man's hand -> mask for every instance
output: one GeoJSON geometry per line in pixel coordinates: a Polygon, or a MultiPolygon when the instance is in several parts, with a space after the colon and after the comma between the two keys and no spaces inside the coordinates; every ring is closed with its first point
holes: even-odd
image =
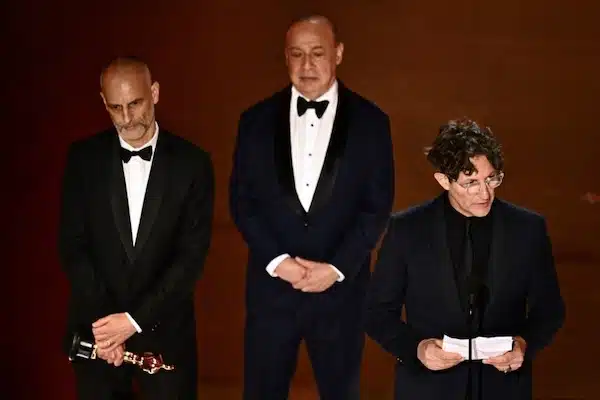
{"type": "Polygon", "coordinates": [[[109,352],[104,350],[98,349],[97,352],[97,356],[101,359],[105,360],[109,364],[113,364],[118,367],[123,363],[124,353],[124,345],[119,345],[121,346],[117,346],[115,350],[109,352]]]}
{"type": "Polygon", "coordinates": [[[513,350],[499,356],[489,358],[482,361],[485,364],[493,365],[498,370],[506,373],[518,370],[522,366],[525,352],[527,346],[525,340],[521,337],[514,337],[513,350]]]}
{"type": "Polygon", "coordinates": [[[455,366],[464,360],[460,354],[447,352],[442,349],[442,341],[438,339],[425,339],[418,344],[417,351],[417,356],[423,365],[429,369],[434,371],[448,369],[455,366]]]}
{"type": "Polygon", "coordinates": [[[306,269],[308,273],[306,274],[305,278],[293,285],[295,289],[301,290],[304,292],[323,292],[333,285],[339,277],[337,273],[329,264],[311,261],[296,257],[296,262],[306,269]]]}
{"type": "Polygon", "coordinates": [[[119,313],[117,314],[112,314],[98,320],[92,324],[92,330],[98,349],[108,352],[115,350],[134,334],[136,331],[135,327],[133,326],[125,313],[119,313]]]}
{"type": "Polygon", "coordinates": [[[302,280],[307,274],[307,270],[303,267],[295,260],[289,257],[281,262],[274,270],[275,274],[280,278],[292,284],[302,280]]]}

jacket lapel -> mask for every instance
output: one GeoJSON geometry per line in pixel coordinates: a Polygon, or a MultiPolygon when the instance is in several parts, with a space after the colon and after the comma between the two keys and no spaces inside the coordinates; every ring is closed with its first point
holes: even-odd
{"type": "Polygon", "coordinates": [[[349,91],[339,81],[338,88],[338,101],[335,118],[329,143],[323,165],[308,214],[312,214],[325,205],[331,196],[339,170],[347,140],[348,135],[350,114],[349,109],[349,91]]]}
{"type": "Polygon", "coordinates": [[[283,190],[284,196],[287,203],[294,211],[297,215],[304,215],[305,213],[296,191],[291,153],[290,109],[291,95],[291,86],[285,89],[279,94],[280,98],[277,101],[277,122],[274,127],[274,142],[275,163],[279,182],[283,190]]]}
{"type": "Polygon", "coordinates": [[[490,247],[490,251],[488,267],[487,282],[489,293],[489,299],[488,308],[495,298],[496,289],[502,285],[504,280],[508,277],[504,272],[506,269],[502,267],[507,252],[505,240],[505,222],[503,216],[503,205],[499,199],[495,199],[493,204],[492,215],[493,228],[492,229],[492,241],[490,247]]]}
{"type": "Polygon", "coordinates": [[[450,253],[449,244],[447,238],[447,227],[444,209],[444,200],[445,192],[434,201],[434,219],[431,224],[433,231],[433,248],[431,254],[436,256],[435,265],[439,265],[439,281],[445,297],[448,301],[449,307],[452,310],[464,311],[464,307],[461,298],[454,267],[450,253]]]}
{"type": "Polygon", "coordinates": [[[135,250],[136,255],[140,253],[148,238],[159,211],[162,200],[163,193],[165,192],[166,180],[170,162],[169,132],[161,131],[158,138],[155,151],[153,157],[151,169],[145,194],[139,226],[136,239],[135,250]]]}
{"type": "Polygon", "coordinates": [[[120,145],[115,131],[111,145],[112,149],[110,162],[111,166],[110,191],[110,198],[113,215],[120,238],[130,262],[133,262],[135,258],[132,239],[130,218],[129,211],[124,173],[120,156],[120,145]]]}

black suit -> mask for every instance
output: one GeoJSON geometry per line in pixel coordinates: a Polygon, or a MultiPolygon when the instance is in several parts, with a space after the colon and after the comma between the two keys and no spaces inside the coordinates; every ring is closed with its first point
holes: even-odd
{"type": "Polygon", "coordinates": [[[539,350],[549,344],[564,320],[564,306],[556,276],[551,247],[544,220],[541,216],[498,199],[493,202],[491,213],[492,221],[490,250],[485,282],[488,298],[479,334],[483,336],[522,336],[527,342],[525,361],[519,370],[506,374],[486,364],[464,362],[450,369],[434,372],[425,368],[417,358],[417,344],[425,338],[442,338],[444,334],[452,337],[465,338],[469,337],[469,329],[456,282],[449,249],[444,212],[444,201],[441,195],[435,200],[395,215],[391,219],[378,256],[367,300],[367,333],[387,351],[399,359],[396,365],[396,399],[449,400],[465,400],[468,370],[471,364],[476,396],[480,378],[483,399],[532,399],[532,360],[539,350]],[[406,323],[400,319],[403,305],[406,309],[406,323]]]}
{"type": "Polygon", "coordinates": [[[347,399],[357,395],[359,370],[364,338],[360,324],[360,313],[369,276],[370,253],[384,228],[391,209],[394,190],[393,158],[388,117],[377,107],[340,84],[337,110],[329,145],[313,199],[308,212],[304,210],[296,194],[290,151],[290,110],[291,86],[252,107],[242,114],[239,125],[230,190],[232,215],[249,248],[247,271],[247,310],[245,356],[245,399],[287,399],[289,382],[294,372],[299,342],[305,339],[322,399],[347,399]],[[295,290],[287,281],[272,277],[264,270],[271,260],[284,253],[316,261],[332,264],[345,275],[345,280],[320,293],[312,294],[295,290]]]}
{"type": "MultiPolygon", "coordinates": [[[[126,343],[127,350],[138,352],[150,351],[163,354],[165,362],[176,364],[176,371],[164,372],[151,376],[140,374],[145,395],[161,398],[161,389],[171,393],[168,398],[196,398],[196,347],[194,305],[195,283],[201,272],[209,245],[213,207],[214,186],[212,165],[209,155],[190,143],[161,129],[159,133],[150,173],[136,243],[133,247],[123,166],[119,154],[120,145],[116,131],[111,129],[87,139],[74,143],[69,151],[64,180],[60,227],[60,253],[63,266],[71,285],[66,345],[70,345],[70,335],[76,330],[91,336],[91,324],[99,318],[115,313],[129,312],[143,331],[133,335],[126,343]]],[[[134,368],[130,366],[110,367],[103,361],[74,363],[80,396],[88,398],[111,398],[107,391],[113,380],[120,380],[128,388],[134,368]]]]}

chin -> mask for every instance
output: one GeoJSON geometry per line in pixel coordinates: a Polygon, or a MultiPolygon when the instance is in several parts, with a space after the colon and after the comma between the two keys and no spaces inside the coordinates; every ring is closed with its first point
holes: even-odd
{"type": "Polygon", "coordinates": [[[135,141],[135,140],[139,139],[139,135],[126,131],[120,131],[119,133],[122,138],[126,140],[131,140],[135,141]]]}
{"type": "Polygon", "coordinates": [[[137,140],[141,138],[145,134],[146,130],[142,127],[137,127],[133,129],[120,129],[119,132],[123,138],[126,138],[132,140],[137,140]]]}
{"type": "Polygon", "coordinates": [[[297,85],[298,89],[301,90],[309,92],[314,92],[318,90],[321,85],[320,81],[313,79],[300,79],[297,85]]]}
{"type": "Polygon", "coordinates": [[[488,215],[491,209],[490,205],[486,206],[478,206],[480,207],[475,206],[470,209],[470,211],[473,216],[480,217],[484,217],[488,215]]]}

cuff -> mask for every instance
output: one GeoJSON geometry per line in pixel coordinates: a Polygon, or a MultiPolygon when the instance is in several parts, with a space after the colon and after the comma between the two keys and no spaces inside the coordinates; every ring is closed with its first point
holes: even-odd
{"type": "Polygon", "coordinates": [[[329,265],[338,275],[337,283],[338,282],[342,282],[345,278],[344,274],[340,271],[334,266],[330,264],[329,265]]]}
{"type": "Polygon", "coordinates": [[[282,261],[291,256],[288,255],[290,254],[282,254],[275,258],[267,265],[266,270],[269,274],[269,275],[273,277],[277,277],[276,273],[275,275],[275,270],[279,265],[282,261]]]}
{"type": "Polygon", "coordinates": [[[142,331],[141,327],[140,327],[130,314],[127,312],[125,313],[127,317],[131,323],[138,333],[141,333],[142,331]]]}

